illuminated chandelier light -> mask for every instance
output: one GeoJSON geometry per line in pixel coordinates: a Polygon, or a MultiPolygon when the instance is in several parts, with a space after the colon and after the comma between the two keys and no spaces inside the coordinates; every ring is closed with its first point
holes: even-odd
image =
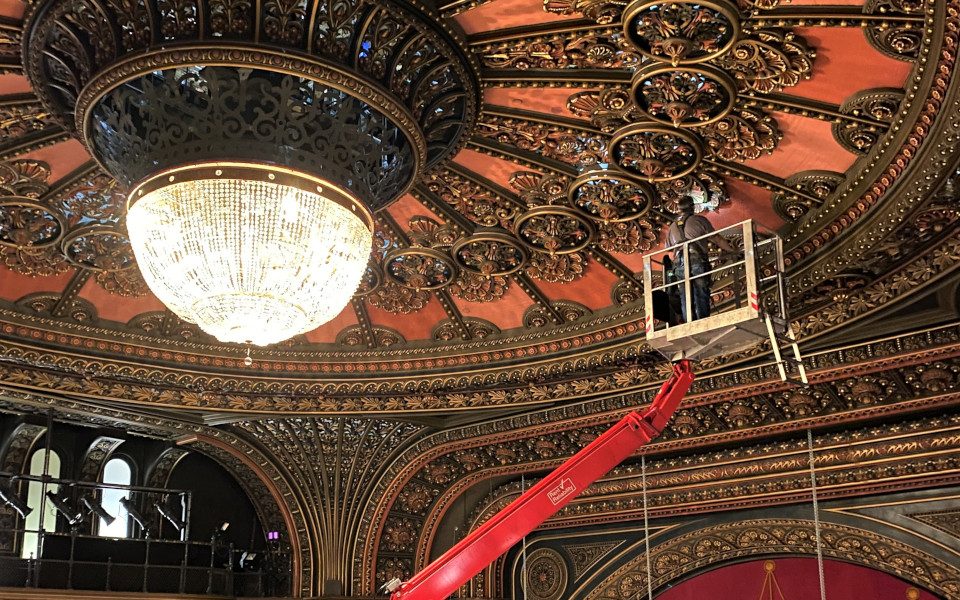
{"type": "Polygon", "coordinates": [[[373,216],[360,200],[329,182],[299,172],[253,163],[206,163],[179,168],[154,175],[134,188],[129,196],[127,224],[131,243],[144,278],[156,297],[182,319],[194,323],[220,341],[269,345],[309,331],[334,318],[344,308],[359,285],[371,252],[373,216]]]}

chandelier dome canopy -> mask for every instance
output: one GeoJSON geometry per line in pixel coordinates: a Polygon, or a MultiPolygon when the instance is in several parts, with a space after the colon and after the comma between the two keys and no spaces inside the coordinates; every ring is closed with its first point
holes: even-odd
{"type": "Polygon", "coordinates": [[[426,169],[456,152],[475,118],[479,98],[474,64],[461,48],[456,32],[441,24],[431,8],[397,0],[385,3],[356,0],[347,4],[364,19],[332,32],[325,28],[323,14],[314,14],[309,30],[277,20],[266,5],[258,16],[251,5],[226,19],[218,2],[203,3],[201,13],[170,21],[160,4],[130,15],[120,3],[94,0],[66,3],[50,0],[31,5],[24,44],[28,75],[48,110],[83,140],[96,161],[129,191],[126,221],[130,243],[148,288],[175,314],[224,342],[271,344],[305,333],[334,318],[347,305],[363,278],[371,252],[375,213],[406,193],[426,169]]]}

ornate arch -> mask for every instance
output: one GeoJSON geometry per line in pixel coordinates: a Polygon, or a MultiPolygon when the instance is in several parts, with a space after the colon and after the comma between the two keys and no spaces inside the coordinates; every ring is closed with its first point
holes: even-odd
{"type": "MultiPolygon", "coordinates": [[[[654,547],[651,558],[654,591],[669,583],[729,561],[766,556],[816,554],[814,525],[812,521],[795,519],[756,519],[707,527],[678,536],[654,547]]],[[[874,532],[835,523],[822,523],[823,553],[825,557],[870,567],[893,575],[947,598],[960,597],[960,569],[911,546],[874,532]]],[[[642,551],[599,583],[588,580],[571,597],[586,600],[630,598],[647,589],[646,555],[642,551]]]]}

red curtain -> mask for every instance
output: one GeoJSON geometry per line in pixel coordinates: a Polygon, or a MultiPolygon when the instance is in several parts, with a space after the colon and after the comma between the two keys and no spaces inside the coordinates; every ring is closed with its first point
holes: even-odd
{"type": "MultiPolygon", "coordinates": [[[[764,559],[750,562],[729,565],[704,573],[674,586],[658,596],[656,600],[772,600],[781,600],[780,596],[774,588],[772,597],[763,587],[767,574],[764,559]]],[[[869,568],[832,560],[825,560],[824,565],[827,600],[940,600],[936,596],[892,575],[869,568]]],[[[811,558],[784,558],[773,560],[774,569],[772,573],[782,593],[783,600],[820,600],[817,561],[811,558]]]]}

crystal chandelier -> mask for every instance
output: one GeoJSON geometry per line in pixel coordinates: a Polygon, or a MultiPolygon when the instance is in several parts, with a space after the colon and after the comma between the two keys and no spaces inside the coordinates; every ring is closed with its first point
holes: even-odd
{"type": "Polygon", "coordinates": [[[476,58],[466,51],[462,33],[441,19],[433,9],[403,0],[348,0],[345,10],[357,17],[347,25],[317,2],[313,10],[249,2],[226,15],[218,2],[196,3],[192,15],[171,21],[161,0],[138,0],[138,17],[113,0],[36,0],[29,9],[22,37],[32,59],[27,75],[47,111],[82,141],[100,167],[127,191],[127,211],[113,237],[126,241],[149,288],[173,313],[223,342],[268,345],[305,333],[336,317],[347,306],[367,272],[375,215],[412,189],[430,170],[457,152],[475,124],[481,99],[476,58]]]}
{"type": "Polygon", "coordinates": [[[254,163],[207,163],[161,172],[135,187],[129,197],[127,224],[130,240],[142,273],[151,290],[171,311],[222,341],[268,345],[311,330],[335,317],[346,305],[357,288],[366,267],[372,243],[373,216],[357,198],[328,182],[297,172],[254,163]]]}

